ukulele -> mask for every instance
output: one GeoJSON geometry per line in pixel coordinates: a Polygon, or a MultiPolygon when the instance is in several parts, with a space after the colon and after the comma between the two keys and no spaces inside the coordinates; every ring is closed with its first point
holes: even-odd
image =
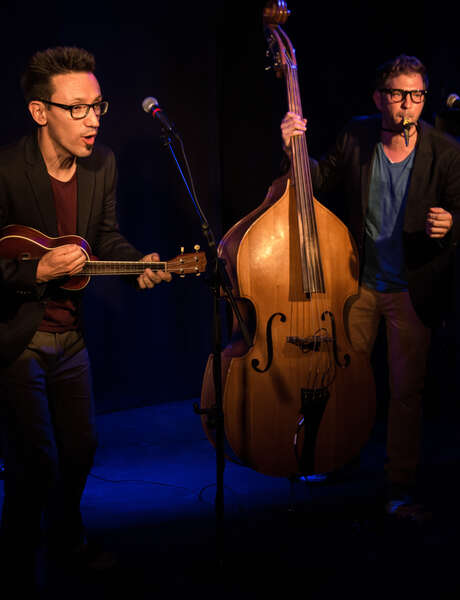
{"type": "Polygon", "coordinates": [[[26,261],[39,259],[47,252],[59,246],[67,244],[77,244],[88,258],[81,272],[73,276],[66,277],[61,280],[60,287],[67,290],[77,291],[82,289],[88,285],[91,275],[140,275],[147,267],[154,271],[160,271],[175,273],[183,277],[187,274],[194,274],[198,276],[205,270],[207,264],[205,253],[196,244],[194,253],[184,253],[183,247],[180,254],[170,261],[146,262],[142,261],[108,261],[98,260],[92,253],[90,245],[84,238],[77,235],[68,235],[57,237],[50,237],[33,228],[25,226],[12,224],[7,226],[0,230],[0,257],[22,261],[26,261]]]}

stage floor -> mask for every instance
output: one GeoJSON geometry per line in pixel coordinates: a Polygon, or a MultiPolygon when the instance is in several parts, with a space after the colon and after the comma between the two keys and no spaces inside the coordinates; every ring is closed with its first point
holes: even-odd
{"type": "Polygon", "coordinates": [[[86,525],[95,538],[119,556],[118,568],[86,579],[51,569],[43,577],[42,598],[88,599],[121,597],[138,600],[150,598],[250,598],[277,594],[293,598],[336,598],[345,594],[358,598],[456,598],[460,590],[458,574],[458,536],[460,531],[458,478],[460,459],[460,432],[455,420],[434,418],[426,428],[422,492],[434,516],[430,524],[394,523],[383,515],[382,489],[385,433],[383,424],[379,421],[358,462],[324,483],[291,485],[287,480],[268,477],[228,462],[224,474],[225,492],[224,551],[218,554],[215,537],[216,527],[214,508],[216,473],[215,454],[202,429],[191,399],[97,416],[100,445],[82,504],[86,525]],[[216,564],[220,554],[224,566],[216,564]]]}

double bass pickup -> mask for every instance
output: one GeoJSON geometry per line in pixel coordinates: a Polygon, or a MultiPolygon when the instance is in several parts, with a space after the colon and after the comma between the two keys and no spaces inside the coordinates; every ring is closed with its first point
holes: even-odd
{"type": "Polygon", "coordinates": [[[313,351],[316,352],[320,351],[322,344],[332,342],[334,341],[332,337],[328,335],[315,335],[306,337],[294,336],[286,336],[286,342],[297,346],[305,353],[313,351]]]}

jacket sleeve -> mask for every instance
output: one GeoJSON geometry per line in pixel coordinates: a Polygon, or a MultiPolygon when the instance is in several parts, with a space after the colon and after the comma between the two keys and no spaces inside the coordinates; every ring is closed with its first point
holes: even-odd
{"type": "Polygon", "coordinates": [[[335,141],[319,161],[310,160],[314,193],[319,196],[333,192],[340,188],[342,184],[344,171],[343,167],[345,158],[348,135],[347,130],[343,130],[337,137],[335,141]]]}
{"type": "MultiPolygon", "coordinates": [[[[36,273],[38,260],[23,261],[13,258],[6,258],[2,257],[1,246],[0,240],[0,290],[2,290],[15,293],[24,298],[37,299],[41,297],[43,291],[41,286],[36,283],[36,273]]],[[[4,227],[9,224],[9,199],[5,182],[3,169],[0,169],[0,231],[4,227]]]]}
{"type": "Polygon", "coordinates": [[[448,166],[446,173],[446,178],[444,187],[443,200],[442,205],[452,214],[453,220],[453,225],[450,232],[449,241],[453,246],[457,245],[460,240],[460,152],[455,152],[448,166]]]}

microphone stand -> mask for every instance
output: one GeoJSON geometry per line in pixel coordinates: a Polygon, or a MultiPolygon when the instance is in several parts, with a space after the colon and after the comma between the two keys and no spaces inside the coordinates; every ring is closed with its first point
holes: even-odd
{"type": "Polygon", "coordinates": [[[194,403],[194,410],[196,414],[206,416],[209,422],[215,425],[216,475],[216,487],[215,504],[217,557],[219,567],[223,567],[224,559],[224,480],[225,458],[225,437],[221,362],[222,342],[222,325],[219,310],[220,289],[228,300],[240,326],[243,338],[248,347],[252,345],[248,331],[232,292],[229,278],[224,266],[224,261],[218,256],[216,243],[214,234],[204,213],[198,201],[190,169],[182,140],[172,127],[166,127],[162,125],[164,144],[169,150],[200,220],[202,232],[207,242],[209,253],[209,285],[213,298],[213,377],[215,396],[215,404],[209,408],[199,408],[198,404],[194,403]],[[174,152],[170,134],[172,134],[180,144],[182,156],[186,167],[189,181],[188,182],[174,152]]]}

